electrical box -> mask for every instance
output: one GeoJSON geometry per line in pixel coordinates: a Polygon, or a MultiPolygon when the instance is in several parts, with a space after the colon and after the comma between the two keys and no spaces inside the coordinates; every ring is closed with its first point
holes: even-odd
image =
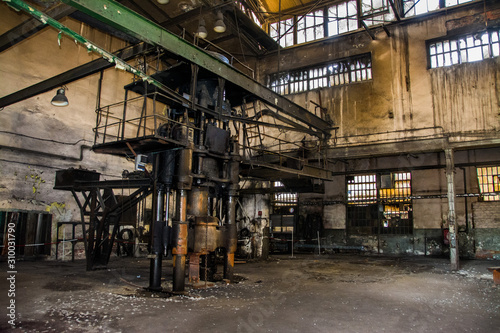
{"type": "Polygon", "coordinates": [[[146,155],[138,154],[135,159],[135,170],[138,171],[144,171],[146,170],[146,166],[148,163],[148,156],[146,155]]]}

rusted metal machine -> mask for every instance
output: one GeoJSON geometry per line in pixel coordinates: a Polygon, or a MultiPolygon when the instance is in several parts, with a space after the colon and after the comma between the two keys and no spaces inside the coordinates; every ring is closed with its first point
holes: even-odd
{"type": "Polygon", "coordinates": [[[126,178],[121,181],[97,181],[96,174],[77,170],[65,170],[57,173],[55,189],[71,190],[79,203],[78,192],[83,194],[82,215],[90,215],[87,269],[94,269],[107,264],[118,229],[118,217],[125,208],[152,193],[153,221],[151,225],[151,265],[150,290],[160,290],[162,257],[168,248],[172,249],[174,268],[173,291],[184,291],[186,262],[189,267],[189,280],[193,283],[200,282],[200,271],[205,275],[214,268],[207,260],[217,251],[225,256],[224,279],[232,279],[237,240],[236,223],[236,199],[239,187],[239,166],[241,160],[238,143],[233,137],[226,121],[216,115],[230,113],[227,100],[217,98],[226,94],[217,79],[199,78],[197,69],[191,76],[179,76],[178,69],[186,70],[184,63],[172,69],[158,74],[157,80],[173,89],[193,92],[193,99],[202,100],[209,112],[198,112],[186,105],[158,92],[154,86],[145,81],[137,81],[125,87],[126,95],[137,93],[141,98],[140,115],[136,117],[133,103],[136,97],[124,99],[121,119],[107,106],[98,109],[98,122],[94,152],[121,155],[135,155],[139,178],[126,178]],[[139,187],[126,201],[117,202],[112,189],[132,188],[139,187]],[[143,165],[152,165],[148,172],[143,165]],[[200,256],[203,266],[200,270],[200,256]],[[178,78],[172,83],[170,78],[178,78]]]}
{"type": "Polygon", "coordinates": [[[82,230],[84,235],[87,263],[87,270],[105,267],[108,262],[119,227],[120,216],[128,209],[140,202],[147,201],[153,211],[150,226],[150,290],[161,290],[162,257],[171,247],[174,267],[173,291],[183,291],[185,287],[186,266],[188,266],[189,280],[195,283],[213,273],[210,259],[215,252],[224,254],[224,279],[232,280],[237,239],[236,220],[236,204],[239,188],[240,166],[264,168],[283,174],[327,179],[331,173],[324,168],[307,165],[306,160],[282,153],[265,150],[260,130],[261,126],[295,131],[324,140],[328,137],[331,124],[269,89],[231,66],[223,56],[205,51],[156,25],[114,1],[63,1],[128,34],[155,46],[169,57],[168,66],[149,76],[146,68],[135,68],[42,13],[18,0],[3,0],[16,9],[21,9],[59,30],[117,66],[134,74],[134,82],[124,86],[125,94],[122,102],[106,106],[98,106],[93,151],[100,153],[135,158],[136,170],[115,181],[99,181],[99,174],[80,170],[61,170],[56,176],[55,188],[71,191],[81,210],[82,230]],[[134,190],[125,198],[118,199],[118,192],[124,189],[134,190]]]}

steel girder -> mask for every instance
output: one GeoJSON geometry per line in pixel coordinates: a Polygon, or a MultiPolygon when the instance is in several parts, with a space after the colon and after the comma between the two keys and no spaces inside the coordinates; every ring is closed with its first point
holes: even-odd
{"type": "MultiPolygon", "coordinates": [[[[106,181],[102,182],[94,182],[96,186],[101,183],[101,187],[93,187],[86,185],[85,190],[81,189],[72,189],[72,193],[80,209],[83,236],[85,245],[87,264],[87,270],[92,270],[105,267],[109,261],[110,256],[119,226],[120,216],[126,211],[148,196],[152,191],[150,186],[144,186],[140,187],[119,204],[112,188],[121,188],[118,186],[107,187],[106,181]],[[85,231],[86,219],[89,215],[89,229],[85,231]],[[78,197],[77,192],[80,192],[83,198],[83,203],[78,197]],[[86,235],[88,231],[88,240],[86,235]]],[[[122,181],[124,188],[132,188],[126,181],[122,181]]]]}
{"type": "Polygon", "coordinates": [[[331,125],[326,121],[311,113],[306,109],[269,89],[231,66],[207,53],[200,48],[169,32],[160,26],[150,21],[117,2],[109,0],[61,0],[65,3],[74,7],[83,12],[100,20],[105,23],[134,37],[162,48],[185,59],[244,89],[264,102],[274,106],[280,111],[311,127],[316,131],[316,135],[321,138],[327,137],[330,133],[331,125]]]}

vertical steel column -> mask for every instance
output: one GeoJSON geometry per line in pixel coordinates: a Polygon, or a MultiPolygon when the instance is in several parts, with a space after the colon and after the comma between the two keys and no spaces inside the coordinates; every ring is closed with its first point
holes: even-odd
{"type": "Polygon", "coordinates": [[[187,192],[184,188],[178,191],[177,210],[178,214],[177,221],[175,221],[174,226],[175,248],[173,249],[174,259],[173,292],[184,291],[185,285],[185,270],[187,250],[188,234],[187,209],[187,192]]]}
{"type": "Polygon", "coordinates": [[[233,279],[234,265],[234,255],[236,251],[237,244],[237,240],[236,217],[236,195],[229,195],[228,205],[227,220],[226,253],[225,257],[224,276],[225,279],[231,280],[233,279]]]}
{"type": "Polygon", "coordinates": [[[239,188],[239,159],[240,159],[238,142],[232,142],[233,148],[231,155],[231,159],[229,163],[229,170],[228,170],[230,182],[228,191],[229,197],[227,207],[226,245],[226,251],[224,271],[224,278],[232,281],[234,269],[234,255],[237,249],[237,238],[236,215],[236,205],[239,188]]]}
{"type": "Polygon", "coordinates": [[[186,257],[188,250],[188,232],[187,209],[187,199],[188,195],[187,191],[191,189],[192,183],[192,177],[191,173],[192,169],[193,151],[192,144],[190,144],[188,148],[184,148],[180,153],[178,164],[177,185],[177,217],[173,225],[174,239],[174,244],[175,248],[173,249],[174,261],[173,292],[184,291],[185,283],[185,271],[186,257]]]}
{"type": "MultiPolygon", "coordinates": [[[[93,269],[94,260],[95,254],[94,245],[95,227],[98,222],[96,208],[97,210],[97,193],[98,189],[93,188],[89,193],[90,199],[90,208],[89,231],[89,236],[87,244],[88,247],[87,252],[87,272],[93,269]]],[[[85,234],[82,236],[85,237],[85,234]]]]}
{"type": "Polygon", "coordinates": [[[170,236],[171,234],[169,225],[170,207],[170,192],[171,190],[169,186],[167,186],[165,192],[165,207],[164,211],[165,217],[163,223],[163,241],[162,239],[163,246],[163,250],[165,255],[168,255],[168,250],[170,243],[170,236]]]}
{"type": "Polygon", "coordinates": [[[152,238],[150,262],[150,284],[148,289],[156,291],[161,290],[161,278],[162,264],[163,244],[162,239],[164,222],[163,221],[164,199],[164,190],[162,185],[159,185],[156,192],[156,206],[154,212],[155,212],[151,226],[152,238]]]}
{"type": "Polygon", "coordinates": [[[454,175],[455,171],[454,158],[454,153],[452,148],[445,149],[446,169],[447,188],[448,210],[449,235],[450,239],[450,258],[451,270],[455,271],[459,269],[459,248],[457,235],[458,229],[456,223],[455,200],[455,192],[454,175]]]}

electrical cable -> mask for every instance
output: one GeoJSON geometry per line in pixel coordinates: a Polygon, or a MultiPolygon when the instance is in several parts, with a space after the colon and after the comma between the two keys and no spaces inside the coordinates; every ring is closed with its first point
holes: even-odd
{"type": "Polygon", "coordinates": [[[92,141],[84,139],[81,139],[73,143],[69,142],[65,142],[49,139],[41,138],[28,135],[20,133],[13,132],[0,130],[0,133],[4,133],[24,137],[41,141],[51,142],[60,144],[69,145],[75,145],[79,143],[80,142],[84,141],[88,142],[92,142],[92,141]]]}

